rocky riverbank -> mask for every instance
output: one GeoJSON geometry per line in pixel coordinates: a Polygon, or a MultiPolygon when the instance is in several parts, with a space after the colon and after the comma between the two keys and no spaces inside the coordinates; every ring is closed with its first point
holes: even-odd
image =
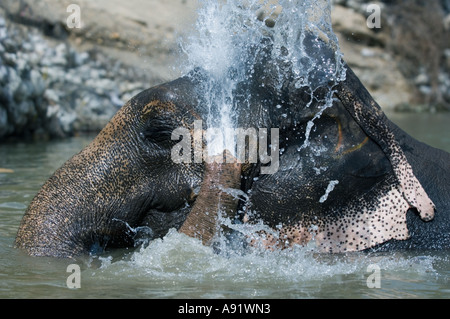
{"type": "Polygon", "coordinates": [[[82,131],[98,131],[106,124],[123,103],[135,94],[148,87],[148,83],[132,69],[98,51],[77,52],[69,43],[52,41],[43,38],[37,29],[7,22],[0,15],[0,138],[9,136],[46,138],[63,137],[82,131]]]}
{"type": "MultiPolygon", "coordinates": [[[[178,60],[177,38],[187,32],[195,20],[197,1],[186,0],[156,1],[83,0],[76,1],[81,9],[82,28],[67,28],[67,7],[74,1],[66,0],[3,0],[0,4],[0,142],[10,138],[49,138],[70,136],[78,132],[99,131],[128,99],[140,91],[178,76],[175,66],[178,60]]],[[[382,107],[389,109],[400,108],[405,105],[418,109],[424,105],[429,109],[425,96],[439,95],[444,104],[450,102],[450,49],[437,48],[436,56],[442,55],[438,70],[432,74],[426,64],[415,66],[413,72],[402,62],[401,48],[392,43],[397,15],[391,14],[392,1],[377,2],[382,9],[382,29],[369,29],[366,24],[368,1],[352,0],[334,0],[332,19],[345,58],[382,107]]],[[[445,25],[449,10],[443,0],[438,18],[442,16],[443,33],[449,35],[445,25]]]]}
{"type": "Polygon", "coordinates": [[[332,12],[333,28],[338,36],[341,48],[344,54],[344,58],[372,94],[377,102],[386,110],[424,112],[450,111],[450,0],[432,0],[428,1],[412,0],[408,1],[396,0],[380,0],[376,1],[358,0],[332,0],[334,7],[332,12]],[[367,24],[368,20],[372,21],[376,10],[368,5],[379,7],[380,28],[369,28],[367,24]]]}

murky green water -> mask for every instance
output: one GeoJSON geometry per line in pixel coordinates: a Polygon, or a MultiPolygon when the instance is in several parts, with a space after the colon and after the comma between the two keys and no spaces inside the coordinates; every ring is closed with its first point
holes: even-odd
{"type": "Polygon", "coordinates": [[[450,114],[446,113],[442,114],[428,114],[406,113],[388,113],[387,116],[395,123],[403,129],[409,134],[419,140],[434,147],[442,149],[450,153],[450,114]]]}
{"type": "MultiPolygon", "coordinates": [[[[152,242],[147,248],[136,251],[126,250],[100,257],[75,260],[61,260],[49,258],[31,258],[13,248],[13,242],[21,218],[27,206],[42,184],[60,165],[90,142],[91,136],[44,143],[28,143],[0,144],[0,168],[12,169],[11,173],[0,173],[0,298],[450,298],[450,275],[449,252],[398,252],[379,254],[320,255],[307,248],[298,247],[280,252],[254,251],[244,256],[215,254],[210,248],[202,246],[199,241],[173,231],[163,239],[152,242]],[[68,277],[77,273],[66,272],[69,264],[76,264],[81,268],[79,277],[68,277]],[[80,283],[80,289],[68,289],[67,279],[70,283],[80,283]],[[370,288],[378,283],[380,288],[370,288]]],[[[390,116],[409,132],[421,140],[450,151],[450,115],[412,115],[390,116]]]]}

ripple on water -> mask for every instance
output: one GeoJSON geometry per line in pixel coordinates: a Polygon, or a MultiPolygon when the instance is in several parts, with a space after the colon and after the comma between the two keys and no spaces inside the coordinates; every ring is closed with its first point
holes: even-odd
{"type": "Polygon", "coordinates": [[[433,289],[430,279],[435,285],[445,279],[435,268],[436,263],[442,262],[442,257],[403,254],[399,253],[383,254],[352,253],[350,254],[326,255],[318,253],[309,247],[297,247],[280,251],[270,251],[258,249],[252,249],[243,254],[232,251],[216,253],[211,247],[203,246],[199,240],[191,238],[172,230],[162,239],[153,241],[146,247],[129,254],[124,258],[113,262],[112,256],[101,258],[99,268],[89,270],[93,281],[105,281],[114,280],[131,285],[142,286],[149,296],[183,297],[269,297],[278,298],[317,297],[372,298],[420,296],[423,290],[433,289]],[[381,289],[369,289],[366,282],[373,271],[370,265],[376,265],[380,271],[381,281],[381,289]]]}

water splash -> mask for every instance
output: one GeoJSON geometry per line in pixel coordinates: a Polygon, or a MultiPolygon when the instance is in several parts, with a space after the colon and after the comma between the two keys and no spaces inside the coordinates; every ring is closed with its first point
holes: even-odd
{"type": "MultiPolygon", "coordinates": [[[[187,57],[182,72],[187,73],[196,68],[200,68],[207,75],[201,85],[201,95],[208,111],[207,127],[215,127],[225,132],[225,128],[236,128],[236,118],[241,111],[250,110],[254,85],[243,94],[247,97],[236,105],[236,89],[241,83],[256,82],[262,88],[266,87],[275,96],[288,86],[311,92],[311,101],[316,100],[315,91],[324,87],[328,88],[328,92],[321,102],[324,109],[331,105],[332,96],[331,87],[344,78],[345,74],[337,38],[332,30],[331,17],[331,5],[329,0],[285,0],[273,1],[265,0],[229,1],[201,0],[196,27],[197,33],[179,43],[187,57]]],[[[211,141],[208,145],[223,144],[210,153],[219,153],[229,145],[236,145],[232,135],[223,136],[211,141]]],[[[281,105],[266,105],[267,108],[281,108],[281,105]]],[[[288,112],[284,112],[284,119],[292,115],[288,112]]]]}
{"type": "MultiPolygon", "coordinates": [[[[279,60],[277,66],[290,65],[294,78],[290,79],[297,89],[307,87],[314,90],[321,86],[340,81],[343,75],[342,56],[339,49],[338,40],[332,30],[330,1],[326,0],[311,1],[305,0],[278,1],[282,9],[276,20],[276,26],[273,30],[273,56],[279,60]]],[[[277,72],[279,87],[287,80],[285,69],[278,68],[277,72]]]]}
{"type": "Polygon", "coordinates": [[[83,285],[95,287],[103,282],[112,282],[122,285],[129,285],[131,294],[142,293],[149,297],[217,298],[234,297],[296,298],[301,297],[348,297],[352,298],[371,297],[403,297],[414,292],[408,284],[412,282],[423,283],[423,289],[429,289],[430,283],[437,274],[436,269],[439,263],[448,262],[448,258],[423,255],[395,254],[361,254],[327,255],[319,254],[307,247],[296,247],[281,251],[269,251],[256,248],[244,255],[216,254],[212,248],[202,245],[201,241],[172,230],[162,239],[152,241],[148,246],[133,253],[127,259],[111,262],[111,258],[101,258],[101,267],[93,268],[83,275],[83,285]],[[370,265],[377,265],[381,270],[381,289],[368,289],[367,280],[372,273],[367,271],[370,265]]]}
{"type": "Polygon", "coordinates": [[[324,203],[328,198],[329,194],[333,191],[336,185],[340,183],[339,182],[338,180],[332,180],[334,181],[330,181],[326,189],[325,194],[321,197],[319,201],[320,203],[324,203]]]}
{"type": "MultiPolygon", "coordinates": [[[[260,6],[259,1],[250,1],[245,8],[241,1],[234,0],[225,2],[209,0],[202,0],[202,5],[198,13],[198,19],[196,25],[197,34],[188,38],[187,43],[182,46],[188,58],[186,66],[186,73],[195,68],[201,68],[207,75],[207,80],[202,82],[202,97],[208,109],[207,128],[213,127],[223,129],[235,127],[235,114],[233,114],[233,93],[237,84],[252,76],[249,68],[253,63],[247,53],[247,48],[255,41],[261,41],[261,36],[254,13],[260,6]]],[[[215,141],[228,141],[231,136],[223,136],[222,139],[216,139],[215,141]]],[[[207,145],[215,145],[213,140],[207,145]]],[[[215,154],[210,149],[209,154],[215,154]]],[[[220,147],[216,152],[220,154],[220,147]]],[[[233,153],[234,149],[229,149],[233,153]]]]}

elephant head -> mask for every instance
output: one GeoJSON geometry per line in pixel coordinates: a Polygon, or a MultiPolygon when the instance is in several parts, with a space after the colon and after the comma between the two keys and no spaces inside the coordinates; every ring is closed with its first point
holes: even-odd
{"type": "MultiPolygon", "coordinates": [[[[180,228],[200,190],[206,169],[213,174],[220,172],[226,177],[226,165],[218,167],[203,163],[175,163],[171,158],[172,147],[178,142],[170,137],[177,126],[192,129],[192,123],[201,118],[193,77],[185,77],[140,93],[123,106],[109,123],[87,147],[69,160],[51,176],[30,204],[20,225],[16,239],[16,246],[25,250],[31,255],[68,257],[86,253],[99,252],[108,247],[131,247],[143,237],[151,238],[162,237],[171,227],[180,228]]],[[[233,165],[233,169],[239,170],[231,179],[240,179],[240,166],[233,165]]],[[[224,188],[236,182],[226,180],[223,184],[224,188]]]]}

